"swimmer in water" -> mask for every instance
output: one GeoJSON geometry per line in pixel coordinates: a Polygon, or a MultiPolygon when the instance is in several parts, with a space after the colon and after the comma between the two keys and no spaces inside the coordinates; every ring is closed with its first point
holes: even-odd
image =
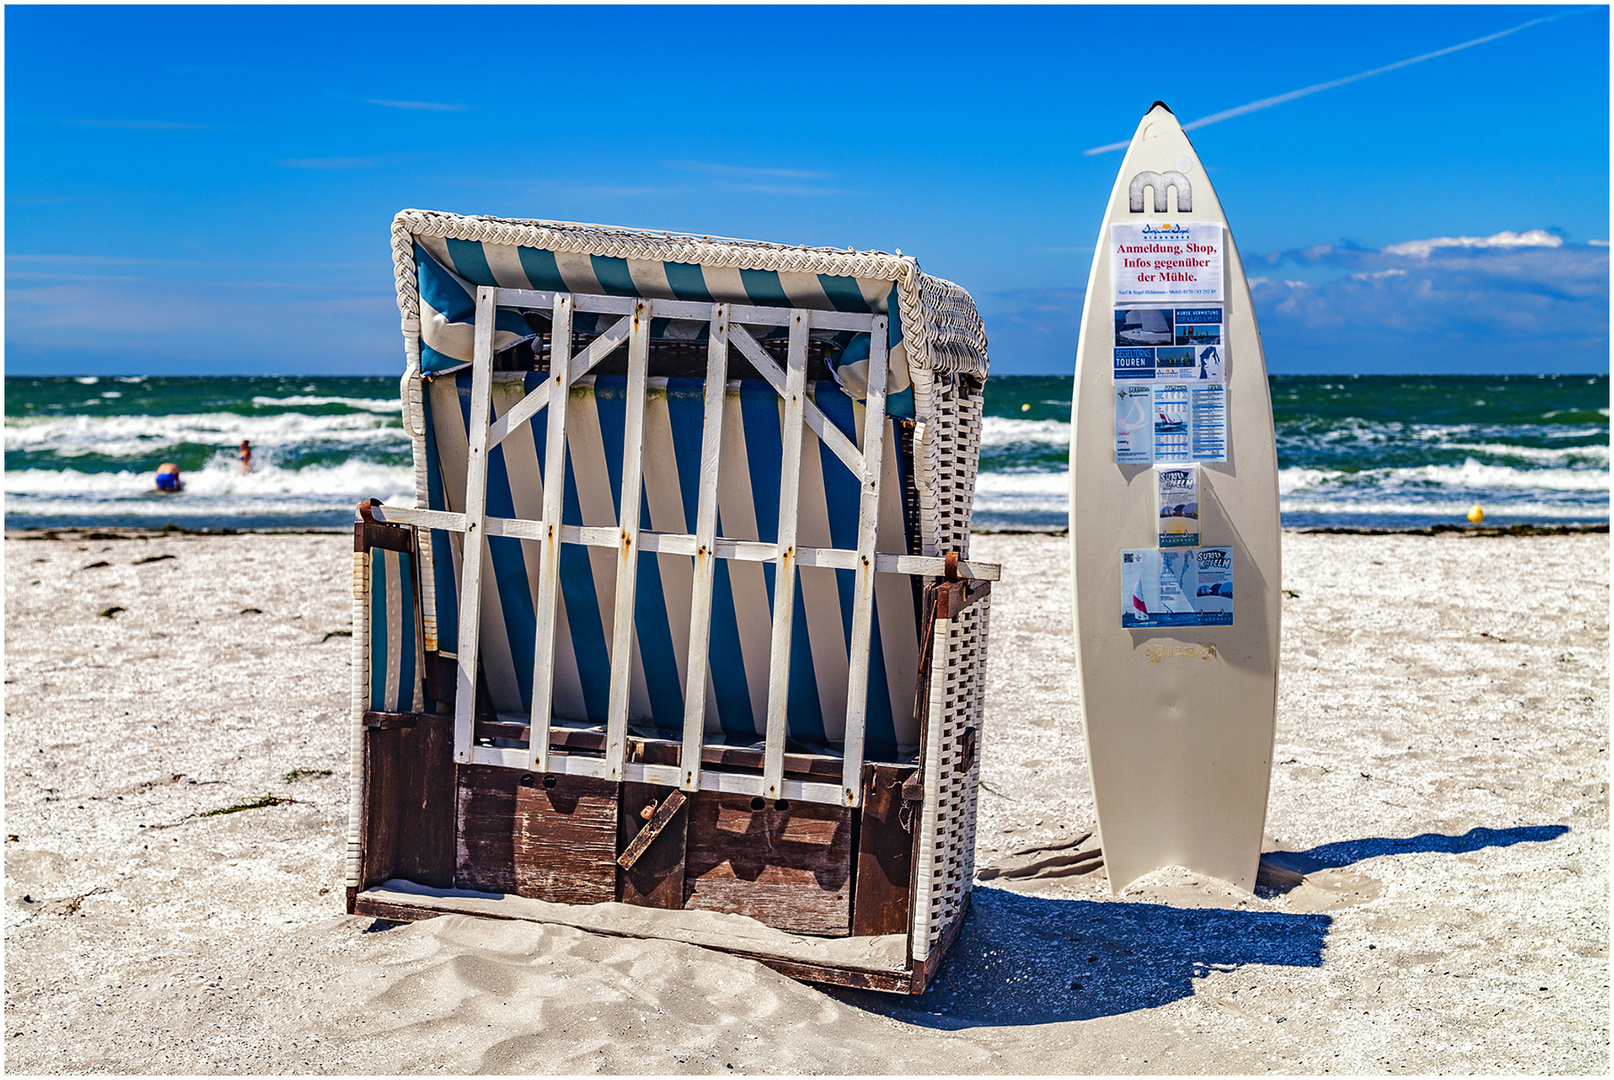
{"type": "Polygon", "coordinates": [[[156,476],[156,489],[161,492],[170,493],[177,493],[183,491],[184,486],[177,465],[170,462],[160,464],[156,476]]]}
{"type": "Polygon", "coordinates": [[[248,440],[243,439],[240,444],[240,454],[241,470],[243,475],[252,472],[252,458],[250,444],[248,440]]]}

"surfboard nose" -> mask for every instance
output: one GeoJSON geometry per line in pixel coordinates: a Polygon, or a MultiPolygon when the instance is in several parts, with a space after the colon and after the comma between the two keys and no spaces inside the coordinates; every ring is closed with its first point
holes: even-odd
{"type": "Polygon", "coordinates": [[[1174,115],[1173,111],[1164,101],[1156,100],[1147,111],[1146,115],[1156,109],[1163,109],[1168,113],[1174,115]]]}

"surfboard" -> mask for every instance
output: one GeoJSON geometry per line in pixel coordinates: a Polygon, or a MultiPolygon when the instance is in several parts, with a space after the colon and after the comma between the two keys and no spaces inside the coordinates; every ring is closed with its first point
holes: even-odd
{"type": "Polygon", "coordinates": [[[1082,317],[1072,405],[1070,508],[1074,627],[1086,748],[1104,861],[1113,893],[1158,868],[1177,865],[1253,892],[1259,862],[1274,747],[1281,595],[1278,472],[1267,376],[1250,292],[1221,204],[1191,143],[1170,109],[1158,101],[1143,118],[1124,158],[1099,235],[1082,317]]]}

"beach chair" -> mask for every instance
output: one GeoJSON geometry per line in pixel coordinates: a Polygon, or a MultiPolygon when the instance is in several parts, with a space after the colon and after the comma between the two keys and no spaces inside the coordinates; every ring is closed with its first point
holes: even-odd
{"type": "Polygon", "coordinates": [[[748,955],[795,978],[920,994],[962,924],[973,876],[975,805],[991,567],[967,559],[987,352],[981,321],[963,289],[921,273],[911,257],[567,224],[402,211],[392,229],[407,362],[402,388],[404,423],[413,444],[416,506],[361,505],[355,527],[352,793],[347,910],[396,921],[456,912],[557,922],[606,933],[674,939],[748,955]]]}

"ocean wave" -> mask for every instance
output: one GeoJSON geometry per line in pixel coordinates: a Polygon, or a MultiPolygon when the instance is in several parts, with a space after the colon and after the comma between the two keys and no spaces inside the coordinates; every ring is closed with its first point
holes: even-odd
{"type": "Polygon", "coordinates": [[[981,450],[1005,448],[1020,445],[1048,445],[1065,447],[1069,445],[1071,428],[1069,423],[1056,420],[1032,420],[987,416],[982,419],[981,450]]]}
{"type": "Polygon", "coordinates": [[[983,472],[977,475],[973,514],[990,520],[1016,520],[1066,514],[1068,505],[1069,471],[1047,472],[1027,472],[983,472]]]}
{"type": "Polygon", "coordinates": [[[1571,492],[1609,492],[1610,476],[1606,469],[1535,468],[1523,469],[1485,464],[1470,458],[1460,465],[1432,465],[1352,471],[1298,467],[1280,470],[1279,485],[1281,495],[1329,488],[1396,490],[1412,487],[1441,488],[1476,493],[1528,490],[1571,492]]]}
{"type": "Polygon", "coordinates": [[[1464,443],[1453,442],[1442,444],[1441,448],[1533,462],[1561,467],[1583,464],[1606,470],[1610,463],[1610,449],[1607,443],[1582,446],[1554,448],[1516,445],[1501,443],[1464,443]]]}
{"type": "Polygon", "coordinates": [[[1506,446],[1524,446],[1531,442],[1560,441],[1568,439],[1608,439],[1608,427],[1580,423],[1422,423],[1366,420],[1353,417],[1336,419],[1313,416],[1300,419],[1281,421],[1276,426],[1276,436],[1300,449],[1320,446],[1364,448],[1376,451],[1388,446],[1416,446],[1423,451],[1446,449],[1477,441],[1506,446]]]}
{"type": "Polygon", "coordinates": [[[5,472],[5,493],[8,505],[14,500],[34,512],[34,500],[65,500],[82,509],[85,503],[154,499],[179,508],[208,501],[207,513],[217,512],[220,498],[254,506],[286,496],[329,503],[335,495],[350,506],[365,497],[414,500],[413,468],[353,460],[336,465],[283,469],[268,463],[243,476],[237,464],[220,456],[203,469],[182,473],[186,491],[177,496],[155,493],[153,472],[88,473],[70,469],[58,470],[32,469],[5,472]]]}
{"type": "Polygon", "coordinates": [[[340,405],[376,413],[401,415],[401,400],[396,398],[386,399],[307,395],[293,395],[284,397],[256,396],[250,399],[252,405],[263,407],[310,407],[332,405],[340,405]]]}
{"type": "Polygon", "coordinates": [[[369,444],[381,440],[406,453],[410,444],[399,419],[395,420],[368,412],[322,416],[294,413],[256,416],[222,413],[165,415],[77,416],[8,418],[5,425],[5,450],[53,453],[68,457],[94,453],[109,457],[149,456],[167,447],[186,444],[231,446],[246,438],[256,446],[309,448],[325,444],[369,444]]]}

